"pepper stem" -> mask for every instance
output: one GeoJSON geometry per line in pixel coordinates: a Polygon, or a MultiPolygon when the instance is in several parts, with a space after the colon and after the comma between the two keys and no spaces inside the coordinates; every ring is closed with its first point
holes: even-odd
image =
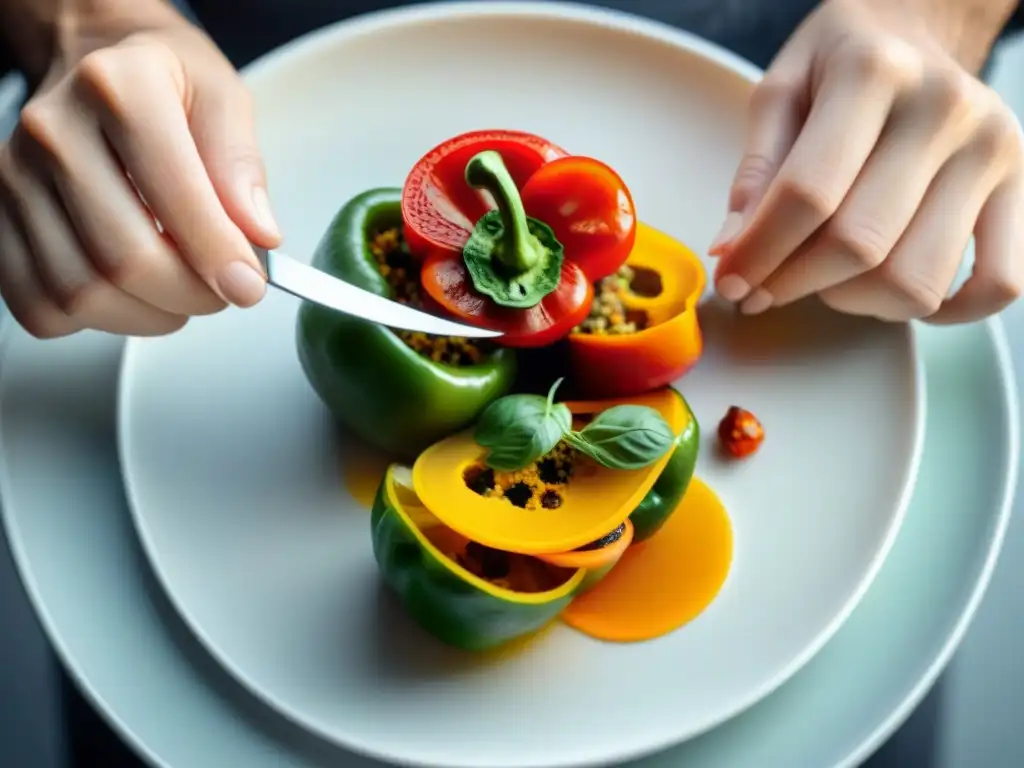
{"type": "Polygon", "coordinates": [[[527,271],[536,264],[544,252],[544,245],[529,231],[527,218],[520,194],[499,152],[487,149],[471,158],[465,167],[465,180],[473,188],[487,190],[494,198],[503,226],[503,234],[501,240],[495,244],[494,256],[506,269],[514,274],[519,274],[527,271]]]}

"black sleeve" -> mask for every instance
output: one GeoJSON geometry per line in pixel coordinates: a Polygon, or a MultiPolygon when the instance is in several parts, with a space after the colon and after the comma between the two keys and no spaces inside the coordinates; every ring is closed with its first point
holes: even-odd
{"type": "Polygon", "coordinates": [[[1019,2],[1013,14],[1008,21],[1003,31],[1003,36],[1012,35],[1019,32],[1024,31],[1024,2],[1019,2]]]}
{"type": "Polygon", "coordinates": [[[0,79],[11,70],[13,69],[13,64],[11,60],[10,52],[0,39],[0,79]]]}

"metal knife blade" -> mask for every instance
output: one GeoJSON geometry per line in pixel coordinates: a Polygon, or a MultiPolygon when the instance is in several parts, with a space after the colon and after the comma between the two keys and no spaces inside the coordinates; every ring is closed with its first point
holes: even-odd
{"type": "Polygon", "coordinates": [[[427,334],[471,338],[496,338],[502,336],[499,332],[446,320],[379,296],[346,282],[279,252],[253,247],[264,268],[270,284],[301,299],[307,300],[340,312],[392,328],[422,332],[427,334]]]}

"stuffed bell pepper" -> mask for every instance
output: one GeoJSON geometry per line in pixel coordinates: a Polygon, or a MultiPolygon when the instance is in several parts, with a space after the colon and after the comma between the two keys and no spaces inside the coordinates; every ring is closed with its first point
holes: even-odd
{"type": "MultiPolygon", "coordinates": [[[[297,330],[298,355],[309,382],[336,419],[362,440],[396,457],[413,457],[428,445],[471,423],[489,402],[508,392],[515,378],[515,351],[476,341],[397,331],[305,301],[299,311],[297,330]]],[[[312,266],[371,292],[420,307],[426,305],[419,281],[419,265],[411,258],[403,234],[400,189],[370,189],[352,200],[336,215],[315,251],[312,266]]]]}
{"type": "Polygon", "coordinates": [[[588,316],[593,296],[593,282],[614,273],[627,260],[635,238],[636,218],[631,195],[620,177],[608,166],[591,158],[572,155],[538,136],[514,131],[481,131],[460,135],[431,150],[416,164],[406,180],[402,196],[402,211],[407,240],[413,253],[423,260],[422,283],[424,291],[447,313],[460,321],[503,331],[502,344],[521,347],[543,347],[562,338],[588,316]]]}
{"type": "Polygon", "coordinates": [[[432,149],[415,166],[403,187],[402,210],[410,250],[423,260],[422,289],[448,314],[460,320],[504,331],[503,345],[542,348],[568,336],[572,390],[587,397],[627,397],[667,385],[687,372],[699,359],[703,346],[695,309],[705,286],[705,272],[697,256],[676,240],[638,221],[631,194],[617,172],[595,159],[571,155],[542,137],[515,131],[481,131],[460,135],[432,149]]]}
{"type": "Polygon", "coordinates": [[[612,570],[630,545],[653,534],[675,509],[691,479],[697,454],[697,425],[683,397],[667,388],[626,401],[554,402],[556,383],[547,396],[513,395],[496,400],[485,409],[475,427],[439,441],[421,454],[410,469],[393,466],[382,483],[372,517],[373,549],[381,574],[419,625],[444,642],[473,651],[491,648],[535,632],[558,616],[574,598],[594,586],[612,570]]]}

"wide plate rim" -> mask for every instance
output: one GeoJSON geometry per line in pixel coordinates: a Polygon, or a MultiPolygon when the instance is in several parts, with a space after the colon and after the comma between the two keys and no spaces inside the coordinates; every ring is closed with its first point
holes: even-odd
{"type": "MultiPolygon", "coordinates": [[[[315,31],[264,56],[246,70],[247,81],[254,84],[302,62],[304,57],[322,55],[324,50],[380,31],[412,28],[435,21],[466,23],[485,18],[515,18],[527,20],[555,20],[639,36],[711,63],[748,86],[759,78],[761,70],[732,53],[692,34],[661,23],[617,11],[572,3],[498,2],[484,4],[458,1],[426,4],[376,12],[315,31]]],[[[924,449],[926,423],[927,389],[915,324],[906,324],[900,328],[905,335],[914,395],[911,451],[904,458],[903,475],[882,540],[839,609],[784,667],[726,708],[701,721],[700,726],[663,734],[660,738],[602,753],[602,757],[580,756],[543,764],[571,768],[636,759],[668,749],[709,731],[750,708],[785,684],[833,638],[870,589],[896,542],[912,498],[924,449]]],[[[253,676],[238,665],[187,610],[170,584],[143,519],[138,492],[128,470],[131,441],[128,437],[131,368],[134,352],[146,344],[147,339],[128,339],[122,355],[117,398],[117,436],[124,486],[134,527],[155,576],[180,617],[208,652],[251,694],[294,723],[320,738],[376,760],[414,759],[395,755],[367,742],[353,740],[352,735],[323,729],[257,683],[253,676]]],[[[493,759],[488,766],[520,765],[510,757],[501,763],[493,759]]],[[[416,765],[442,766],[448,763],[416,759],[416,765]]]]}
{"type": "MultiPolygon", "coordinates": [[[[999,474],[1005,479],[999,492],[998,510],[994,513],[983,566],[976,574],[969,596],[958,611],[959,616],[930,663],[928,670],[906,694],[898,705],[882,718],[877,728],[833,768],[853,768],[872,754],[907,718],[928,692],[959,646],[985,595],[999,556],[1011,516],[1018,475],[1020,451],[1019,397],[1017,392],[1009,345],[1002,321],[997,317],[975,324],[987,335],[996,352],[995,379],[1003,394],[1002,406],[1011,417],[1002,443],[1003,467],[999,474]]],[[[10,483],[6,456],[0,451],[0,516],[13,560],[38,620],[58,658],[78,688],[107,724],[146,761],[162,768],[174,768],[157,756],[133,727],[126,725],[108,704],[104,695],[95,689],[73,650],[58,629],[46,601],[40,592],[30,558],[25,549],[18,523],[7,510],[5,500],[10,483]]],[[[14,323],[8,321],[0,325],[0,362],[4,359],[14,323]]],[[[0,379],[7,373],[0,365],[0,379]]]]}

